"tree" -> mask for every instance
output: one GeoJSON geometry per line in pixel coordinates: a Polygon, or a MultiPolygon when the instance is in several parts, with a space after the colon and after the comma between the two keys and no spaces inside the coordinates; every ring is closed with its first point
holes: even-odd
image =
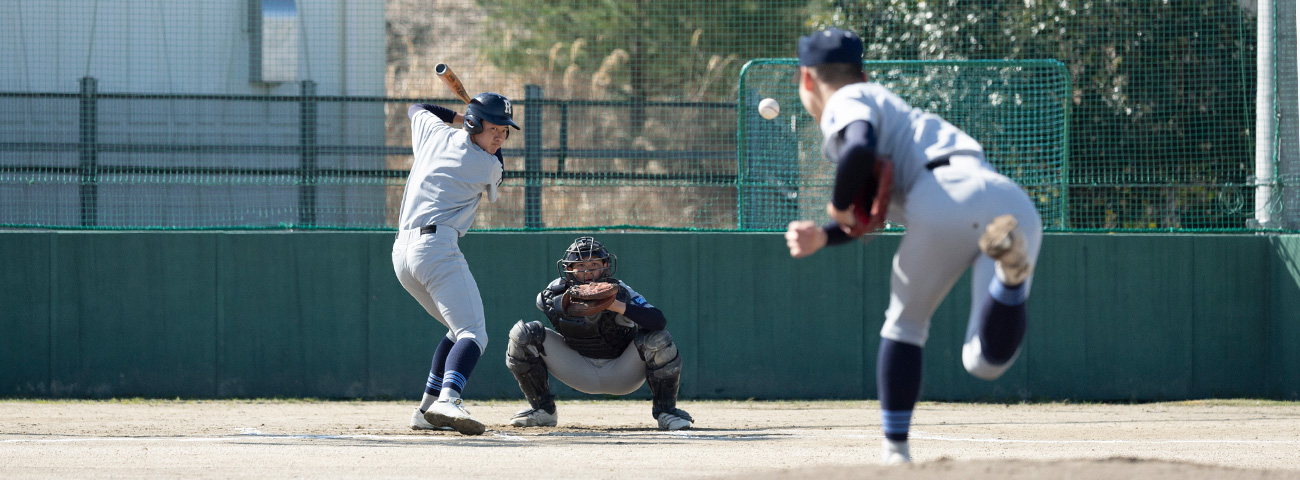
{"type": "Polygon", "coordinates": [[[530,81],[543,85],[552,96],[571,98],[631,100],[630,122],[636,132],[645,121],[645,101],[733,101],[738,70],[749,57],[790,56],[806,15],[800,2],[773,0],[723,0],[711,2],[677,2],[646,0],[542,0],[478,0],[496,21],[497,29],[488,29],[482,40],[482,53],[500,69],[531,75],[530,81]]]}
{"type": "Polygon", "coordinates": [[[1077,185],[1073,206],[1086,212],[1073,226],[1079,228],[1122,229],[1241,228],[1244,214],[1224,205],[1224,194],[1232,189],[1202,187],[1244,182],[1253,151],[1254,19],[1233,0],[1198,0],[1167,2],[1074,0],[1007,2],[988,0],[948,0],[939,2],[822,0],[813,7],[813,24],[849,27],[863,34],[868,59],[1010,59],[1055,58],[1068,65],[1074,88],[1070,126],[1071,184],[1077,185]]]}

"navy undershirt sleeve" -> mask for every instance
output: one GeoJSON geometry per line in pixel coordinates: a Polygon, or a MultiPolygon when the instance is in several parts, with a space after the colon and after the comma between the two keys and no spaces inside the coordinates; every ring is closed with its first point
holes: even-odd
{"type": "MultiPolygon", "coordinates": [[[[435,105],[427,104],[412,104],[408,110],[408,118],[412,118],[418,111],[427,110],[440,118],[444,123],[453,124],[457,112],[447,108],[435,105]]],[[[495,155],[500,163],[504,165],[502,150],[498,149],[495,155]]]]}
{"type": "Polygon", "coordinates": [[[867,198],[875,197],[877,185],[873,173],[875,161],[876,135],[870,123],[864,120],[857,120],[848,125],[841,131],[845,141],[840,149],[834,189],[831,202],[838,210],[847,210],[861,190],[867,198]]]}
{"type": "Polygon", "coordinates": [[[412,118],[418,111],[423,110],[429,111],[438,117],[445,123],[452,124],[455,118],[456,112],[450,109],[436,105],[426,104],[412,104],[408,110],[408,118],[412,118]]]}
{"type": "Polygon", "coordinates": [[[628,303],[625,308],[624,316],[636,323],[644,330],[651,331],[663,330],[666,326],[666,319],[662,312],[657,308],[653,307],[646,307],[639,305],[628,303]]]}
{"type": "Polygon", "coordinates": [[[831,221],[822,226],[823,231],[827,234],[827,246],[832,246],[846,243],[853,239],[847,233],[842,230],[837,222],[831,221]]]}

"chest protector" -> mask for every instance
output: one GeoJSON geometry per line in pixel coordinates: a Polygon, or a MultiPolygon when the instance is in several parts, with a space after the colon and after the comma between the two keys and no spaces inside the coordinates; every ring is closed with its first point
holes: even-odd
{"type": "MultiPolygon", "coordinates": [[[[621,356],[628,346],[634,340],[637,330],[636,324],[617,312],[607,310],[597,314],[585,317],[567,317],[549,318],[555,330],[563,336],[565,344],[584,357],[600,359],[612,359],[621,356]]],[[[625,303],[630,300],[630,295],[626,289],[621,288],[615,299],[625,303]]]]}

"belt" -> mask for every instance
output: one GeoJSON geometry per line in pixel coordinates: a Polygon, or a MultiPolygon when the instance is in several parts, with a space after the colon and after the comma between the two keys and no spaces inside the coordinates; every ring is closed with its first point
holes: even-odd
{"type": "Polygon", "coordinates": [[[948,158],[941,158],[939,159],[931,160],[925,164],[925,168],[932,171],[937,168],[950,165],[950,162],[948,158]]]}
{"type": "MultiPolygon", "coordinates": [[[[428,225],[419,228],[418,230],[420,235],[425,235],[434,234],[437,230],[437,225],[428,225]]],[[[401,238],[402,230],[397,230],[399,231],[395,234],[395,238],[401,238]]]]}

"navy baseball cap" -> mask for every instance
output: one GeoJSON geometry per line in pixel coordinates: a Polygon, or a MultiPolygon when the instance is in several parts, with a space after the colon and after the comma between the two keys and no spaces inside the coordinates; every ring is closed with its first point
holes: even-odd
{"type": "Polygon", "coordinates": [[[855,33],[832,27],[800,38],[798,45],[799,66],[814,66],[829,63],[861,63],[863,54],[863,45],[861,40],[855,33]]]}

